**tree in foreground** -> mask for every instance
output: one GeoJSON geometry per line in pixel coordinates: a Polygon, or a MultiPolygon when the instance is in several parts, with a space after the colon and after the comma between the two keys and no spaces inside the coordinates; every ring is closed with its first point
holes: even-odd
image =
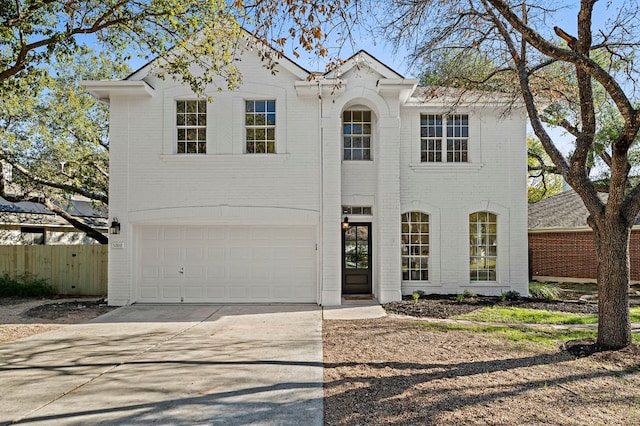
{"type": "Polygon", "coordinates": [[[640,12],[633,0],[597,4],[597,0],[583,0],[562,5],[557,2],[531,2],[500,0],[475,0],[463,1],[433,0],[411,1],[400,0],[385,3],[386,31],[399,43],[410,43],[414,49],[414,58],[428,60],[443,54],[464,56],[481,51],[483,60],[490,59],[492,67],[480,75],[450,75],[459,85],[470,89],[488,86],[514,96],[514,101],[523,102],[534,132],[556,169],[581,198],[589,213],[588,224],[593,230],[598,265],[599,317],[597,344],[609,348],[620,348],[631,344],[628,292],[630,273],[628,248],[631,228],[640,212],[640,186],[630,176],[640,123],[636,88],[640,70],[635,53],[640,46],[639,27],[640,12]],[[590,174],[596,156],[608,174],[608,198],[605,203],[599,198],[596,180],[590,174]],[[563,155],[546,125],[561,127],[575,142],[571,155],[563,155]],[[575,18],[568,22],[560,21],[557,14],[570,10],[575,18]],[[595,15],[611,17],[594,30],[595,15]]]}

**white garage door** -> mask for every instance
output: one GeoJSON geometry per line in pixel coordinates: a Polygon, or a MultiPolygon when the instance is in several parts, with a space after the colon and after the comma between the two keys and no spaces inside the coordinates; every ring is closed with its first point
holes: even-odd
{"type": "Polygon", "coordinates": [[[183,226],[138,227],[138,270],[137,283],[140,302],[191,303],[316,302],[316,233],[314,227],[259,227],[217,226],[205,227],[183,226]]]}

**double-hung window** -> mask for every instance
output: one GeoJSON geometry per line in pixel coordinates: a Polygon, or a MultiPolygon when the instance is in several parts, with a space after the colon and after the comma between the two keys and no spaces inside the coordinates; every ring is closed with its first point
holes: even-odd
{"type": "Polygon", "coordinates": [[[497,245],[497,216],[492,213],[483,211],[472,213],[469,217],[470,259],[470,277],[471,281],[496,281],[497,245]]]}
{"type": "Polygon", "coordinates": [[[469,162],[469,118],[467,114],[438,115],[439,114],[421,114],[420,119],[420,134],[421,144],[420,148],[421,162],[446,162],[450,163],[465,162],[469,162]]]}
{"type": "Polygon", "coordinates": [[[371,111],[349,110],[343,112],[343,139],[344,147],[343,160],[372,160],[371,149],[371,132],[372,128],[371,117],[371,111]]]}
{"type": "Polygon", "coordinates": [[[251,154],[276,153],[276,100],[245,100],[245,152],[251,154]]]}
{"type": "Polygon", "coordinates": [[[176,104],[177,154],[206,154],[206,134],[207,116],[206,114],[207,104],[206,100],[178,100],[176,104]]]}
{"type": "Polygon", "coordinates": [[[414,211],[402,214],[401,221],[401,239],[402,279],[413,281],[425,281],[429,279],[429,215],[421,212],[414,211]]]}

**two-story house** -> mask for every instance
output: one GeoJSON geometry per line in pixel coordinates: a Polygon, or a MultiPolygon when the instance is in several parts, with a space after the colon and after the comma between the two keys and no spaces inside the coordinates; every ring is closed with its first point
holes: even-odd
{"type": "Polygon", "coordinates": [[[505,105],[496,94],[467,100],[448,90],[418,87],[416,79],[407,79],[361,50],[337,72],[309,80],[309,72],[287,58],[280,59],[275,75],[265,68],[255,52],[245,51],[240,64],[244,82],[237,91],[208,92],[215,100],[209,103],[175,80],[156,78],[149,64],[122,81],[90,81],[83,84],[95,97],[110,104],[110,222],[117,218],[121,233],[110,235],[108,300],[110,305],[162,302],[215,303],[298,302],[337,305],[349,294],[370,294],[383,304],[420,289],[427,293],[460,293],[469,288],[479,294],[497,294],[513,290],[527,295],[526,119],[523,111],[505,112],[505,105]]]}

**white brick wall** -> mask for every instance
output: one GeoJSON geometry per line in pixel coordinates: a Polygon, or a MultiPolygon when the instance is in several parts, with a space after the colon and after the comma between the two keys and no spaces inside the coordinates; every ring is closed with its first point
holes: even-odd
{"type": "Polygon", "coordinates": [[[440,110],[432,105],[401,105],[400,90],[379,92],[377,81],[384,77],[366,67],[346,72],[343,88],[323,91],[320,111],[319,94],[310,89],[307,93],[297,92],[294,83],[304,81],[283,68],[273,77],[253,54],[246,53],[241,63],[244,84],[237,92],[209,92],[216,100],[208,106],[207,155],[175,155],[175,100],[193,98],[189,90],[173,82],[149,78],[154,93],[152,97],[111,94],[111,144],[110,219],[117,216],[122,224],[122,234],[111,237],[109,272],[109,303],[118,306],[136,301],[136,228],[148,224],[193,225],[313,225],[318,231],[318,302],[327,305],[341,304],[341,204],[373,205],[374,253],[373,293],[383,303],[419,289],[429,292],[456,293],[467,289],[494,294],[513,289],[525,294],[527,272],[525,119],[519,115],[499,119],[499,109],[470,107],[472,163],[431,168],[419,165],[419,112],[440,110]],[[468,214],[479,209],[489,209],[499,215],[499,277],[497,283],[469,283],[468,214]],[[400,248],[400,213],[418,209],[430,214],[432,226],[429,282],[405,283],[401,281],[400,248]],[[277,155],[243,155],[244,99],[277,99],[277,155]],[[372,109],[374,116],[374,161],[359,163],[342,161],[341,111],[356,105],[372,109]],[[114,248],[113,243],[122,243],[122,248],[114,248]]]}

